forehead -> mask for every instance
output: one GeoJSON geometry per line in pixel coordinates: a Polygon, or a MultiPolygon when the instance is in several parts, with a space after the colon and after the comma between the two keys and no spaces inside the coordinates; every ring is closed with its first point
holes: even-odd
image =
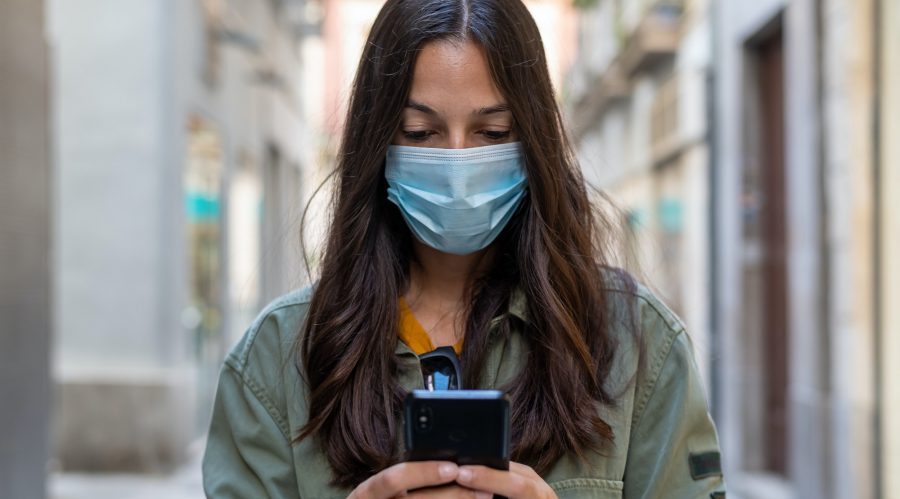
{"type": "Polygon", "coordinates": [[[496,105],[504,102],[503,96],[492,79],[488,63],[481,47],[470,41],[435,41],[424,45],[417,58],[414,69],[410,95],[411,100],[424,103],[439,111],[446,112],[456,111],[469,112],[474,109],[496,105]]]}

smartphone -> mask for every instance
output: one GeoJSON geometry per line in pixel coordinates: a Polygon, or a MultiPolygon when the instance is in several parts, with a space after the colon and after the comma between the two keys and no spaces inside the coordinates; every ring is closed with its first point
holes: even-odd
{"type": "Polygon", "coordinates": [[[455,462],[460,465],[475,464],[502,470],[509,470],[509,400],[503,392],[495,390],[414,390],[406,397],[404,412],[405,445],[408,461],[442,460],[455,462]]]}

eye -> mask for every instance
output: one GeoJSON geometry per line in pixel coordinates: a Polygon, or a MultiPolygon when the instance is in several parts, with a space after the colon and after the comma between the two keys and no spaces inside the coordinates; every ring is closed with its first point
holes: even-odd
{"type": "Polygon", "coordinates": [[[427,140],[430,136],[434,135],[435,132],[428,130],[405,130],[401,132],[405,138],[411,141],[421,142],[427,140]]]}
{"type": "Polygon", "coordinates": [[[504,140],[510,136],[510,130],[503,131],[489,130],[485,130],[480,133],[490,140],[497,141],[504,140]]]}

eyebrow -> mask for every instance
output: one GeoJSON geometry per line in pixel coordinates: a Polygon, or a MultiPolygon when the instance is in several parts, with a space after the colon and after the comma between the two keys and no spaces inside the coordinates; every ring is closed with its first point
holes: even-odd
{"type": "MultiPolygon", "coordinates": [[[[499,104],[494,106],[484,107],[473,112],[474,115],[486,115],[506,112],[510,111],[508,104],[499,104]]],[[[430,107],[424,104],[411,100],[410,100],[406,107],[411,108],[430,115],[437,115],[438,113],[430,107]]]]}
{"type": "Polygon", "coordinates": [[[508,105],[504,104],[499,104],[494,106],[486,107],[480,109],[472,114],[482,115],[486,115],[498,113],[509,112],[510,110],[508,105]]]}

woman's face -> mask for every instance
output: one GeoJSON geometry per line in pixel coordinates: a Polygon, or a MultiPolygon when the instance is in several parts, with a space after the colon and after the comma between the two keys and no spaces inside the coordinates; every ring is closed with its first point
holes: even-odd
{"type": "Polygon", "coordinates": [[[489,67],[481,49],[471,41],[464,42],[439,41],[426,44],[419,53],[415,66],[408,103],[402,114],[401,124],[392,143],[398,145],[454,149],[492,145],[515,141],[512,115],[504,99],[491,78],[489,67]]]}

